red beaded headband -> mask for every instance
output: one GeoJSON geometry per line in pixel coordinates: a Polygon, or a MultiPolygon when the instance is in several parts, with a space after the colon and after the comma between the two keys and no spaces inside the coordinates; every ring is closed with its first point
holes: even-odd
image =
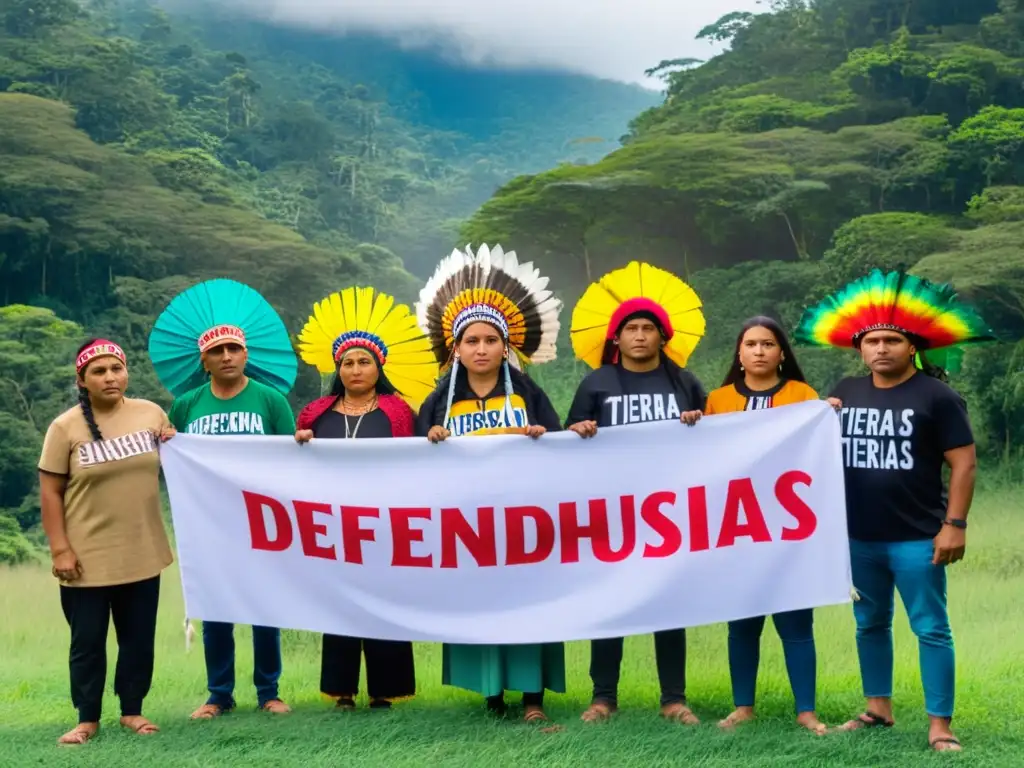
{"type": "Polygon", "coordinates": [[[239,343],[243,348],[247,345],[245,335],[242,329],[236,326],[228,325],[220,325],[211,328],[201,335],[198,341],[199,349],[201,353],[206,351],[211,348],[220,344],[231,342],[239,343]]]}
{"type": "Polygon", "coordinates": [[[120,346],[108,340],[98,340],[82,351],[76,358],[76,372],[80,374],[87,365],[94,359],[105,356],[114,356],[126,365],[126,357],[124,352],[120,346]]]}

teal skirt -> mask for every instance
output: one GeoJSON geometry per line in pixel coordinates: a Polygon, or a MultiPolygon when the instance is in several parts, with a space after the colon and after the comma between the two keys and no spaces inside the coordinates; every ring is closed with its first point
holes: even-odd
{"type": "Polygon", "coordinates": [[[479,645],[443,644],[442,684],[474,691],[488,697],[500,695],[505,690],[536,693],[548,690],[558,693],[566,692],[564,643],[520,645],[479,645]]]}

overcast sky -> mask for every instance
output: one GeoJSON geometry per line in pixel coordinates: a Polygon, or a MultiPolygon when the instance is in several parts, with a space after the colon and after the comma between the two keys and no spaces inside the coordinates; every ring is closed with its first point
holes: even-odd
{"type": "Polygon", "coordinates": [[[434,44],[440,39],[448,41],[453,56],[472,63],[514,67],[529,66],[551,67],[631,82],[655,84],[644,78],[643,71],[664,59],[691,57],[705,60],[721,49],[694,37],[701,28],[733,10],[767,11],[767,3],[756,0],[207,0],[227,7],[240,8],[269,21],[326,30],[374,32],[389,35],[405,45],[434,44]]]}

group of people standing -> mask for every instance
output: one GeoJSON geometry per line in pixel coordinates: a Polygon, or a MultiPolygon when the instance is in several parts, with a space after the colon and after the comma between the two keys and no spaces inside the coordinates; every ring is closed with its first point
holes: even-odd
{"type": "MultiPolygon", "coordinates": [[[[158,445],[178,432],[209,435],[238,434],[292,435],[299,444],[322,439],[425,438],[434,443],[470,435],[521,434],[534,439],[565,428],[587,439],[608,428],[664,419],[691,425],[720,413],[760,410],[815,399],[783,328],[773,319],[757,316],[742,325],[723,385],[708,394],[685,364],[705,331],[700,299],[688,285],[664,270],[635,261],[591,285],[573,310],[571,338],[575,355],[594,369],[581,381],[564,423],[525,366],[554,360],[561,307],[537,269],[498,247],[452,252],[422,289],[415,311],[370,288],[348,288],[319,302],[298,338],[299,356],[323,375],[328,393],[305,406],[296,419],[286,398],[298,371],[290,336],[271,306],[251,288],[226,279],[198,284],[174,298],[154,325],[149,351],[155,370],[175,399],[168,415],[149,401],[127,398],[128,362],[122,348],[108,339],[90,340],[75,359],[80,402],[53,420],[39,462],[43,519],[70,634],[71,695],[80,722],[59,743],[84,744],[98,733],[106,671],[105,637],[112,616],[119,645],[114,691],[121,703],[121,724],[143,735],[159,730],[141,711],[152,677],[160,574],[173,560],[160,512],[158,445]]],[[[841,418],[858,650],[866,708],[839,730],[892,726],[892,627],[894,590],[899,590],[919,642],[931,749],[961,749],[953,733],[954,653],[946,606],[945,567],[962,558],[975,469],[974,443],[963,399],[941,380],[926,356],[938,349],[992,338],[979,317],[950,290],[906,274],[875,272],[807,310],[796,333],[797,342],[858,349],[870,373],[841,381],[827,397],[841,418]],[[942,465],[951,469],[947,494],[942,465]]],[[[480,693],[492,713],[506,712],[506,691],[521,691],[524,720],[545,724],[544,693],[566,691],[563,644],[443,645],[443,683],[480,693]]],[[[417,692],[412,643],[323,635],[320,689],[342,709],[355,708],[363,656],[370,707],[385,709],[417,692]]],[[[811,609],[771,616],[781,638],[799,724],[819,735],[829,731],[816,714],[816,658],[811,609]]],[[[729,622],[728,655],[735,710],[719,724],[728,729],[754,718],[760,642],[766,616],[729,622]]],[[[235,708],[234,625],[204,620],[202,630],[209,696],[191,717],[215,718],[235,708]]],[[[681,628],[654,633],[661,716],[685,724],[700,723],[686,697],[686,630],[681,628]]],[[[595,723],[616,713],[623,638],[591,642],[592,700],[581,719],[595,723]]],[[[290,711],[277,690],[282,668],[280,629],[253,626],[254,681],[259,709],[279,715],[290,711]]]]}

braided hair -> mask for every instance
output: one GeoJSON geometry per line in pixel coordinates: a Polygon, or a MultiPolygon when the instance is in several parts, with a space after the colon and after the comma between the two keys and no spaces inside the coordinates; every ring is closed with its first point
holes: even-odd
{"type": "MultiPolygon", "coordinates": [[[[97,424],[88,391],[81,383],[78,383],[78,391],[79,403],[84,417],[91,434],[95,441],[102,441],[103,437],[97,424]]],[[[79,354],[87,348],[97,342],[100,339],[91,339],[87,341],[77,350],[76,355],[79,354]]],[[[82,370],[80,374],[84,374],[88,367],[88,363],[82,370]]]]}

